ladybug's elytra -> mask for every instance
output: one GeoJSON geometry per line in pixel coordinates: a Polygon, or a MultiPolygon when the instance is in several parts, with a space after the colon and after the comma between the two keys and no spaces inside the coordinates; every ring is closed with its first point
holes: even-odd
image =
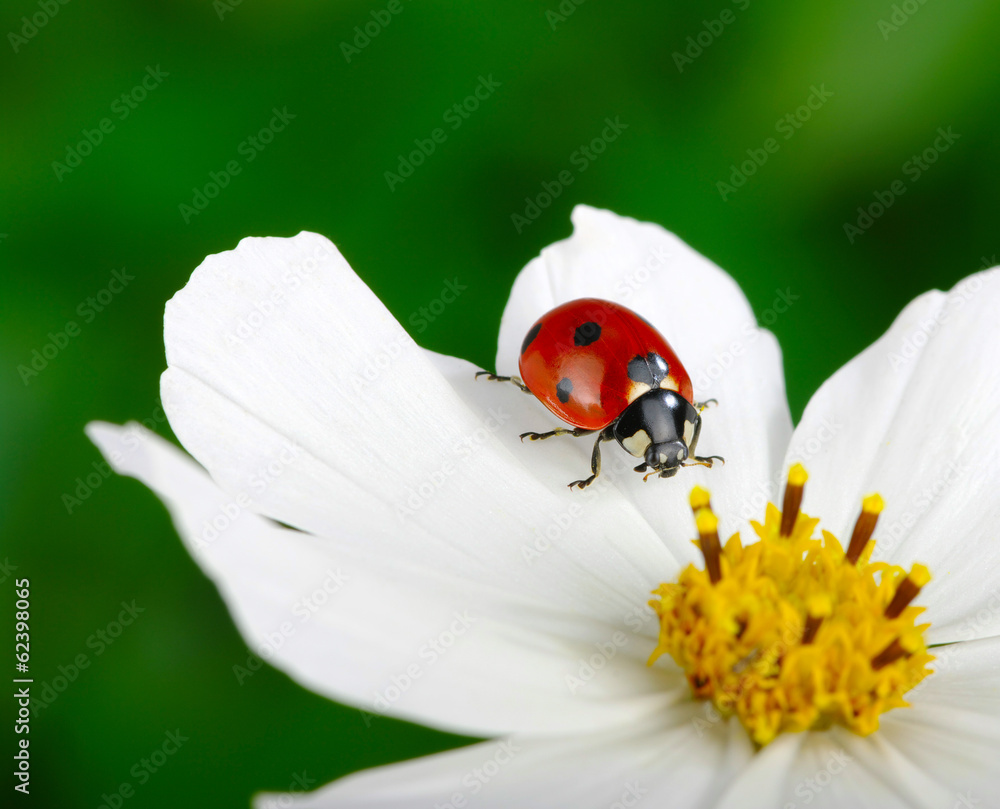
{"type": "Polygon", "coordinates": [[[519,362],[520,377],[478,372],[494,381],[509,381],[538,398],[549,410],[574,428],[522,434],[521,439],[539,440],[561,435],[581,436],[598,433],[592,456],[592,476],[569,484],[583,489],[597,478],[601,466],[600,443],[614,439],[629,453],[645,460],[634,469],[664,478],[674,476],[681,466],[701,465],[710,467],[719,456],[701,457],[694,455],[701,428],[700,412],[710,403],[694,403],[690,377],[667,341],[653,326],[629,308],[601,299],[587,298],[571,301],[549,311],[532,326],[522,343],[519,362]]]}

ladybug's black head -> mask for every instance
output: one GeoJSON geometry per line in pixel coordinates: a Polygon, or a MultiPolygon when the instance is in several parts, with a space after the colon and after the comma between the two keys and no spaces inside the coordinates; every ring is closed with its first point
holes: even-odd
{"type": "Polygon", "coordinates": [[[682,440],[657,443],[651,443],[647,449],[644,456],[646,465],[651,469],[661,471],[663,477],[673,476],[681,465],[689,456],[688,448],[682,440]]]}
{"type": "Polygon", "coordinates": [[[673,390],[653,389],[639,397],[626,408],[613,425],[614,435],[623,448],[631,454],[645,460],[636,470],[659,472],[661,477],[672,477],[689,457],[693,456],[700,432],[701,420],[699,413],[688,401],[673,390]]]}

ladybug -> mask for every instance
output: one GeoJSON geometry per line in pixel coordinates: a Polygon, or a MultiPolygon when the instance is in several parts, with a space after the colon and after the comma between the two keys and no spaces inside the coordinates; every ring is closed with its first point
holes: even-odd
{"type": "Polygon", "coordinates": [[[597,478],[601,467],[600,443],[614,439],[629,453],[644,460],[634,470],[663,478],[673,477],[681,466],[712,466],[719,456],[699,457],[694,454],[701,430],[701,411],[715,400],[695,404],[690,377],[665,338],[644,318],[622,305],[595,298],[582,298],[560,305],[542,316],[527,333],[520,349],[519,376],[500,376],[484,371],[475,374],[496,381],[508,381],[539,399],[551,412],[572,426],[541,433],[529,432],[519,436],[534,441],[561,435],[583,436],[598,433],[592,456],[592,475],[569,484],[569,488],[585,488],[597,478]]]}

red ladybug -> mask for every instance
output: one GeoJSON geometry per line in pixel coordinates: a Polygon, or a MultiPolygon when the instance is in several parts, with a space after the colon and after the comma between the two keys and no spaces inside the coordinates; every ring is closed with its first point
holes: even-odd
{"type": "Polygon", "coordinates": [[[509,381],[538,398],[548,409],[575,429],[559,428],[545,433],[525,432],[520,439],[540,440],[560,435],[580,436],[598,433],[592,456],[592,476],[568,485],[582,489],[594,481],[600,472],[600,443],[614,439],[633,456],[645,459],[634,470],[665,478],[675,475],[681,466],[700,465],[710,467],[719,456],[701,457],[694,455],[701,428],[701,412],[709,403],[694,403],[690,377],[664,337],[642,317],[625,307],[602,299],[586,298],[568,302],[544,314],[529,330],[521,346],[518,377],[479,372],[494,381],[509,381]]]}

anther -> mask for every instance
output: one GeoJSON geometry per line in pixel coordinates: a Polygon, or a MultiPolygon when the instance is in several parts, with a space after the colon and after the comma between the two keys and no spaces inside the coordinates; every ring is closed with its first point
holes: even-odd
{"type": "Polygon", "coordinates": [[[919,647],[919,634],[910,631],[893,640],[884,650],[871,660],[872,671],[877,671],[901,658],[911,656],[919,647]]]}
{"type": "Polygon", "coordinates": [[[695,486],[692,490],[689,499],[691,509],[696,515],[699,510],[703,508],[710,508],[710,492],[706,489],[700,486],[695,486]]]}
{"type": "Polygon", "coordinates": [[[801,641],[802,645],[808,645],[812,643],[824,619],[832,613],[832,603],[830,597],[824,593],[811,596],[807,604],[807,616],[801,641]]]}
{"type": "Polygon", "coordinates": [[[874,494],[864,498],[862,505],[862,511],[857,520],[852,535],[845,557],[846,561],[851,564],[856,564],[860,557],[873,533],[880,514],[884,507],[884,502],[880,495],[874,494]]]}
{"type": "Polygon", "coordinates": [[[791,536],[800,509],[805,483],[809,476],[802,464],[797,463],[789,470],[784,497],[780,530],[780,536],[785,537],[791,536]]]}
{"type": "Polygon", "coordinates": [[[931,577],[927,568],[920,564],[914,564],[909,575],[900,583],[892,600],[885,610],[884,614],[887,619],[893,619],[899,616],[925,585],[929,582],[931,577]]]}
{"type": "Polygon", "coordinates": [[[700,540],[700,547],[706,562],[706,569],[712,584],[717,583],[721,578],[721,549],[718,532],[718,519],[708,506],[698,510],[695,516],[700,540]]]}

